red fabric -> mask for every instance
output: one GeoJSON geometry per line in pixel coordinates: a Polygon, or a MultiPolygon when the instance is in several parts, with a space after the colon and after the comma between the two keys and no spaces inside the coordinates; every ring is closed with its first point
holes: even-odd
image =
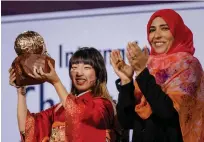
{"type": "MultiPolygon", "coordinates": [[[[64,111],[62,107],[56,112],[54,112],[54,111],[57,106],[57,105],[54,106],[46,110],[39,113],[31,113],[28,111],[26,123],[26,134],[25,141],[28,142],[40,142],[47,137],[49,138],[51,134],[52,126],[53,122],[58,121],[64,122],[65,121],[64,116],[64,111]],[[30,130],[34,129],[34,133],[30,130]],[[34,121],[29,121],[32,120],[34,121]]],[[[21,140],[24,141],[24,140],[21,134],[21,140]]]]}
{"type": "Polygon", "coordinates": [[[92,97],[91,91],[79,97],[76,97],[70,94],[67,98],[65,108],[65,118],[66,120],[65,125],[67,126],[66,129],[65,133],[70,142],[83,142],[81,141],[88,142],[105,142],[106,136],[106,129],[110,129],[113,124],[114,114],[113,106],[112,106],[111,102],[106,99],[104,99],[100,97],[92,97]]]}
{"type": "MultiPolygon", "coordinates": [[[[148,37],[147,37],[150,44],[149,37],[149,32],[152,22],[156,17],[160,17],[163,18],[168,25],[172,34],[174,38],[174,41],[172,46],[168,51],[166,54],[170,54],[180,52],[187,52],[193,55],[195,51],[195,49],[193,45],[193,35],[190,29],[185,25],[183,20],[180,15],[173,10],[171,9],[164,9],[156,11],[151,17],[147,25],[147,33],[148,37]]],[[[151,55],[156,55],[157,53],[156,54],[154,50],[151,46],[151,55]]]]}
{"type": "MultiPolygon", "coordinates": [[[[62,105],[58,110],[58,104],[46,110],[36,114],[32,113],[32,114],[28,112],[26,123],[26,133],[25,142],[47,142],[50,140],[53,127],[54,122],[65,122],[65,136],[66,142],[105,142],[106,138],[106,129],[111,129],[113,125],[114,119],[114,112],[112,104],[109,100],[98,97],[92,97],[91,91],[87,93],[82,95],[78,97],[72,95],[68,95],[66,102],[65,109],[62,105]]],[[[23,142],[25,140],[21,137],[23,142]]],[[[57,141],[59,140],[54,140],[57,141]]]]}

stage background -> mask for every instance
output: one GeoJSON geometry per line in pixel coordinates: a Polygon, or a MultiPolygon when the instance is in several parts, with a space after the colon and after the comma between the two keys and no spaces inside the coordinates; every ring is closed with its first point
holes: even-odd
{"type": "MultiPolygon", "coordinates": [[[[109,52],[114,49],[119,49],[124,53],[128,41],[137,41],[142,49],[145,44],[149,46],[146,37],[146,25],[150,16],[151,16],[154,11],[164,8],[174,8],[183,18],[185,23],[192,31],[194,35],[194,44],[196,49],[195,56],[200,60],[202,65],[204,66],[204,59],[203,55],[204,53],[203,42],[204,32],[203,27],[204,21],[203,17],[204,13],[204,2],[184,2],[186,3],[160,4],[136,6],[131,6],[112,8],[105,8],[86,10],[56,12],[37,14],[31,14],[11,16],[2,16],[2,22],[1,20],[2,28],[1,58],[2,70],[1,69],[2,84],[1,89],[2,119],[1,127],[2,131],[2,142],[17,142],[21,140],[18,131],[16,114],[17,106],[17,100],[16,89],[10,86],[9,85],[9,77],[8,70],[12,62],[17,55],[14,50],[14,41],[18,34],[24,31],[31,30],[38,32],[44,37],[48,51],[52,58],[54,58],[56,62],[56,70],[67,90],[70,90],[70,79],[68,73],[68,60],[73,52],[77,50],[77,48],[85,46],[91,46],[100,50],[105,59],[108,75],[108,88],[111,95],[117,101],[118,93],[115,86],[115,81],[117,77],[113,71],[109,61],[109,52]]],[[[28,107],[31,112],[37,112],[59,102],[55,89],[49,83],[44,83],[43,85],[29,86],[30,90],[27,94],[27,101],[28,107]]]]}

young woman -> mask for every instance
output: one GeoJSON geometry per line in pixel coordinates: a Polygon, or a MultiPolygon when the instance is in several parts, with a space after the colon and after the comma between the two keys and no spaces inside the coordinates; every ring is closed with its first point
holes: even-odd
{"type": "Polygon", "coordinates": [[[114,123],[114,108],[112,103],[106,86],[107,78],[107,73],[104,61],[102,56],[99,51],[94,48],[83,47],[85,48],[81,48],[75,52],[69,62],[69,75],[72,81],[72,87],[70,93],[66,91],[53,67],[51,63],[48,64],[51,70],[50,73],[44,73],[42,68],[38,68],[34,67],[33,75],[29,74],[34,78],[39,79],[44,79],[55,87],[57,93],[61,101],[60,103],[44,111],[35,114],[28,111],[26,103],[25,91],[25,87],[18,87],[14,84],[15,78],[15,74],[13,69],[10,69],[10,84],[17,87],[18,96],[18,122],[20,133],[21,131],[22,140],[26,142],[46,142],[50,141],[55,142],[96,142],[115,141],[112,134],[112,130],[114,123]]]}

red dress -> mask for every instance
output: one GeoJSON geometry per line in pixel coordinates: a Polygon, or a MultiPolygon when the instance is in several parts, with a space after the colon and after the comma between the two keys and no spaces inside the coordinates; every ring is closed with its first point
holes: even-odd
{"type": "Polygon", "coordinates": [[[65,107],[58,104],[44,111],[35,114],[28,112],[26,120],[25,137],[22,137],[22,141],[29,142],[49,142],[47,141],[54,142],[105,142],[107,134],[106,135],[107,130],[113,128],[114,118],[114,112],[112,103],[108,100],[100,97],[93,97],[92,92],[86,92],[86,93],[77,97],[73,95],[68,95],[66,101],[65,107]]]}

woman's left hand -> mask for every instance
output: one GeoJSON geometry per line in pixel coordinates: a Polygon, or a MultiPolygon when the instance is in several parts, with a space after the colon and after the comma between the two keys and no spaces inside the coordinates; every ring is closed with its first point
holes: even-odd
{"type": "Polygon", "coordinates": [[[139,46],[138,46],[136,42],[129,42],[127,46],[127,50],[126,55],[130,64],[135,71],[137,75],[138,76],[146,67],[149,55],[147,47],[144,47],[144,51],[143,52],[139,46]]]}
{"type": "Polygon", "coordinates": [[[55,70],[50,61],[48,61],[48,65],[50,69],[50,72],[49,73],[45,73],[42,68],[43,67],[38,68],[35,66],[34,65],[33,71],[33,75],[31,74],[29,74],[30,76],[36,79],[41,79],[46,81],[54,85],[54,84],[59,82],[60,80],[55,70]]]}

